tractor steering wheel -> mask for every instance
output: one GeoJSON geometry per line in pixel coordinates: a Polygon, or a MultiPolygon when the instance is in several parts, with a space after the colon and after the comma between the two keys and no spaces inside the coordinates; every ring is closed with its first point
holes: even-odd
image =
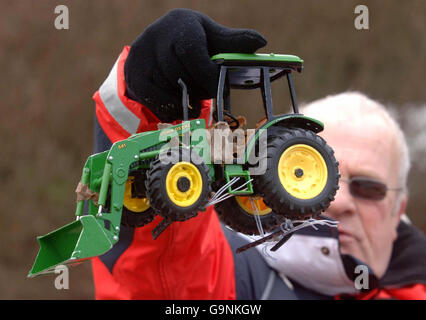
{"type": "Polygon", "coordinates": [[[228,117],[231,118],[231,121],[227,122],[231,130],[234,130],[239,128],[240,124],[237,118],[230,113],[231,112],[224,111],[223,114],[228,117]]]}

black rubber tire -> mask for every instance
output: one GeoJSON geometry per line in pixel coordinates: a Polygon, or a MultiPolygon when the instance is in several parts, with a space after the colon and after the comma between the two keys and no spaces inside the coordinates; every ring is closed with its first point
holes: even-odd
{"type": "MultiPolygon", "coordinates": [[[[230,198],[225,200],[214,205],[216,211],[220,220],[234,230],[248,235],[258,235],[260,234],[256,223],[255,216],[247,212],[240,205],[237,201],[235,197],[230,198]]],[[[266,232],[270,231],[274,229],[283,221],[283,217],[275,214],[272,210],[271,212],[263,215],[259,215],[263,230],[266,232]]]]}
{"type": "MultiPolygon", "coordinates": [[[[196,216],[201,211],[205,211],[211,192],[211,179],[209,175],[209,168],[196,153],[191,153],[191,162],[198,170],[202,179],[202,188],[201,193],[197,200],[192,205],[185,207],[179,206],[173,202],[167,194],[166,185],[166,178],[169,170],[173,167],[174,163],[164,164],[159,157],[151,163],[147,176],[146,184],[147,194],[152,207],[156,213],[167,219],[174,221],[184,221],[196,216]]],[[[177,159],[189,159],[190,150],[182,148],[178,149],[172,149],[168,151],[168,155],[177,159]]]]}
{"type": "Polygon", "coordinates": [[[135,228],[144,226],[152,222],[156,215],[155,211],[151,208],[150,208],[143,212],[134,212],[128,209],[124,206],[123,207],[122,214],[121,225],[135,228]]]}
{"type": "MultiPolygon", "coordinates": [[[[127,208],[123,202],[122,216],[121,221],[121,225],[129,227],[141,227],[150,223],[154,219],[156,215],[155,211],[151,207],[146,210],[142,212],[135,212],[127,208]]],[[[141,171],[129,172],[129,177],[132,176],[140,181],[137,182],[142,185],[146,179],[146,174],[145,170],[141,171]]]]}
{"type": "Polygon", "coordinates": [[[338,188],[338,182],[340,175],[338,169],[338,163],[334,155],[334,151],[327,144],[324,139],[309,130],[294,128],[285,128],[277,127],[273,129],[273,134],[268,134],[267,153],[267,168],[264,175],[254,176],[254,181],[255,191],[263,197],[265,202],[276,214],[284,216],[288,218],[303,218],[309,216],[314,216],[328,208],[335,195],[338,188]],[[294,197],[288,193],[280,182],[277,168],[279,160],[283,152],[288,148],[297,144],[305,144],[315,149],[323,158],[327,168],[327,181],[322,191],[316,197],[309,199],[302,199],[294,197]]]}

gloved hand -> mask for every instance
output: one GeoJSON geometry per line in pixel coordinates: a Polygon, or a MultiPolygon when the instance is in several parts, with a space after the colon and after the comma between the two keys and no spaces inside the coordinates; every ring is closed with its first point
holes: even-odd
{"type": "Polygon", "coordinates": [[[187,84],[190,104],[189,117],[194,118],[199,117],[201,109],[200,100],[212,98],[216,96],[219,73],[218,66],[210,60],[210,57],[218,53],[230,52],[251,53],[266,45],[266,40],[262,35],[253,30],[228,28],[217,23],[204,14],[188,9],[174,9],[150,25],[132,44],[124,67],[125,79],[129,98],[140,102],[146,106],[163,122],[169,122],[183,118],[181,88],[178,84],[179,77],[187,84]]]}

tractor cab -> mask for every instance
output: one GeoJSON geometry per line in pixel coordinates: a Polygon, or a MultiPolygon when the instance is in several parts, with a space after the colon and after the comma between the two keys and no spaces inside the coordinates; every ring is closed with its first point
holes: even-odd
{"type": "Polygon", "coordinates": [[[223,121],[224,114],[230,116],[230,89],[242,89],[247,90],[260,88],[266,117],[268,122],[272,121],[277,118],[273,112],[273,108],[271,88],[271,82],[285,76],[289,87],[293,110],[295,114],[299,114],[297,103],[292,77],[292,71],[296,71],[301,72],[303,67],[303,60],[294,55],[272,54],[252,54],[230,53],[214,55],[211,59],[220,66],[220,73],[218,87],[216,111],[215,117],[219,121],[223,121]]]}

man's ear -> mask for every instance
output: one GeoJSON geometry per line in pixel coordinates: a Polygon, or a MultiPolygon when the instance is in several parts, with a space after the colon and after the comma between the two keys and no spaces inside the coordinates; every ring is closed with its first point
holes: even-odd
{"type": "Polygon", "coordinates": [[[397,228],[401,219],[401,217],[406,211],[408,200],[408,196],[405,194],[403,194],[399,204],[397,204],[398,206],[398,208],[396,208],[395,217],[395,229],[397,228]]]}

